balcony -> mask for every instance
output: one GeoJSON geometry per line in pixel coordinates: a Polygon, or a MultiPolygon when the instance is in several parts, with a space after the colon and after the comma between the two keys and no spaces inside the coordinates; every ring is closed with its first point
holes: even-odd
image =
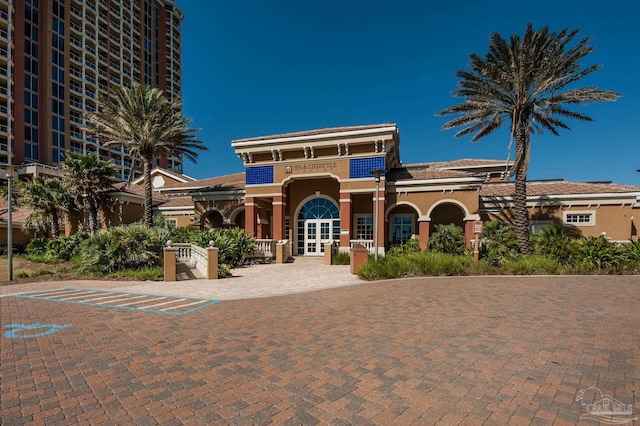
{"type": "Polygon", "coordinates": [[[83,140],[84,138],[82,133],[74,131],[70,131],[70,135],[71,137],[76,139],[83,140]]]}
{"type": "Polygon", "coordinates": [[[73,21],[70,21],[69,25],[72,29],[81,34],[82,34],[83,30],[81,25],[73,21]]]}

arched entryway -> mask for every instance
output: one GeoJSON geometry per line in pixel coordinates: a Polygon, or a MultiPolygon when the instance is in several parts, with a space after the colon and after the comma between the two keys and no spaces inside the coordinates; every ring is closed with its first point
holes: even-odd
{"type": "Polygon", "coordinates": [[[419,232],[418,221],[420,214],[415,206],[408,204],[397,204],[399,205],[394,205],[387,209],[386,218],[388,225],[388,243],[392,246],[399,246],[413,237],[416,237],[419,232]]]}
{"type": "Polygon", "coordinates": [[[202,214],[200,222],[202,228],[222,228],[224,225],[224,218],[221,212],[217,210],[212,210],[202,214]]]}
{"type": "Polygon", "coordinates": [[[340,231],[340,214],[338,206],[336,202],[327,196],[321,194],[308,197],[303,200],[298,209],[296,215],[296,231],[295,229],[297,254],[313,256],[319,256],[324,254],[324,245],[330,241],[339,239],[340,231]]]}
{"type": "Polygon", "coordinates": [[[232,211],[230,215],[229,220],[230,225],[236,227],[243,229],[245,228],[245,208],[243,207],[239,207],[232,211]]]}
{"type": "Polygon", "coordinates": [[[452,202],[441,202],[433,207],[430,212],[430,235],[435,231],[435,227],[439,225],[447,225],[452,224],[460,228],[464,231],[465,229],[465,218],[467,215],[463,207],[456,203],[452,202]]]}

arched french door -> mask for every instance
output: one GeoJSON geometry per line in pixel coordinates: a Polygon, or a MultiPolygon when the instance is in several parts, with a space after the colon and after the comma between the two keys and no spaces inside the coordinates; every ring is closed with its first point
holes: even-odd
{"type": "Polygon", "coordinates": [[[324,244],[328,243],[335,239],[339,239],[340,226],[339,209],[335,202],[326,196],[319,195],[305,200],[299,210],[297,217],[297,254],[302,254],[312,256],[321,256],[324,252],[324,244]]]}

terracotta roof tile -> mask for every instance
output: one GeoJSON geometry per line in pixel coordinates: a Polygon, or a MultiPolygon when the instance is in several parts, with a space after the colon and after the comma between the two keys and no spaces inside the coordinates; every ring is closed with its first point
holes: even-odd
{"type": "MultiPolygon", "coordinates": [[[[609,193],[629,193],[640,192],[640,187],[631,185],[602,182],[572,182],[560,180],[552,181],[529,181],[527,184],[527,196],[557,195],[592,194],[609,193]]],[[[486,197],[499,197],[512,196],[515,190],[514,185],[511,181],[510,183],[485,184],[480,191],[480,195],[486,197]]]]}
{"type": "Polygon", "coordinates": [[[174,185],[171,189],[177,189],[181,188],[188,189],[215,190],[244,190],[245,186],[245,172],[238,173],[214,177],[174,185]]]}
{"type": "Polygon", "coordinates": [[[443,170],[425,167],[413,167],[407,166],[405,167],[391,169],[386,176],[388,181],[411,180],[421,180],[444,179],[459,178],[474,177],[476,174],[468,172],[453,170],[443,170]]]}
{"type": "MultiPolygon", "coordinates": [[[[473,159],[468,158],[464,159],[460,159],[451,161],[431,162],[427,163],[423,163],[423,165],[438,168],[444,169],[449,168],[456,168],[490,166],[494,166],[505,165],[507,162],[507,160],[492,159],[473,159]]],[[[512,161],[508,162],[512,164],[512,161]]]]}
{"type": "Polygon", "coordinates": [[[192,198],[188,197],[177,197],[175,198],[170,198],[170,200],[163,203],[159,205],[159,208],[172,207],[194,207],[194,204],[192,198]]]}
{"type": "Polygon", "coordinates": [[[255,137],[233,140],[232,143],[243,142],[248,142],[266,140],[284,138],[291,138],[326,134],[343,132],[364,130],[396,126],[396,124],[388,123],[381,123],[383,124],[378,124],[355,126],[350,126],[326,128],[310,130],[288,133],[264,136],[255,137]]]}

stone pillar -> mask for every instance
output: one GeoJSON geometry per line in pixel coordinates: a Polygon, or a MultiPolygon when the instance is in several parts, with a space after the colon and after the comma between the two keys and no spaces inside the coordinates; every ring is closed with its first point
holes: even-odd
{"type": "Polygon", "coordinates": [[[465,223],[465,244],[467,248],[473,247],[472,246],[472,241],[475,237],[474,231],[474,227],[475,221],[473,220],[466,220],[465,223]]]}
{"type": "Polygon", "coordinates": [[[257,208],[256,201],[255,197],[245,197],[245,230],[248,234],[256,236],[257,214],[257,208]]]}
{"type": "Polygon", "coordinates": [[[428,246],[428,242],[430,233],[430,219],[422,220],[419,219],[418,224],[419,228],[418,233],[419,233],[418,237],[421,251],[427,250],[428,246]]]}
{"type": "Polygon", "coordinates": [[[352,233],[352,197],[350,193],[340,193],[340,229],[341,231],[339,237],[340,243],[340,247],[344,251],[350,250],[350,241],[352,233]],[[347,229],[348,233],[343,234],[342,231],[347,229]]]}
{"type": "Polygon", "coordinates": [[[177,281],[176,260],[177,248],[169,246],[164,248],[163,253],[164,275],[164,281],[177,281]]]}
{"type": "Polygon", "coordinates": [[[207,247],[207,279],[218,279],[218,273],[219,253],[219,249],[214,247],[207,247]]]}
{"type": "Polygon", "coordinates": [[[273,238],[277,241],[282,240],[286,238],[285,231],[285,224],[286,198],[283,194],[279,196],[274,196],[272,204],[273,206],[273,238]]]}

